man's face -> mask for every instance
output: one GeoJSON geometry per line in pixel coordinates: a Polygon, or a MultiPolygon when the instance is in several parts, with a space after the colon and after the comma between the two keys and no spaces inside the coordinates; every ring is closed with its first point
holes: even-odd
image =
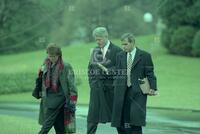
{"type": "Polygon", "coordinates": [[[58,59],[59,56],[58,55],[54,55],[48,54],[48,57],[52,63],[56,63],[58,59]]]}
{"type": "Polygon", "coordinates": [[[134,43],[132,42],[130,43],[127,38],[125,39],[122,41],[121,40],[121,44],[122,46],[124,51],[127,52],[131,52],[132,51],[134,47],[134,43]]]}
{"type": "Polygon", "coordinates": [[[104,37],[97,37],[99,36],[95,37],[95,40],[99,47],[102,48],[104,47],[107,42],[107,39],[104,37]]]}

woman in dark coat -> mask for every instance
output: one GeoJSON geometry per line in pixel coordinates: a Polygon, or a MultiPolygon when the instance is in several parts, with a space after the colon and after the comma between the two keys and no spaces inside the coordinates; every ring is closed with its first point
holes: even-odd
{"type": "MultiPolygon", "coordinates": [[[[75,113],[75,107],[77,99],[77,91],[74,80],[74,73],[72,68],[70,64],[68,63],[64,63],[62,59],[62,53],[60,47],[54,44],[49,44],[47,48],[47,52],[48,56],[45,60],[44,63],[41,68],[39,74],[39,78],[42,85],[41,86],[41,93],[37,94],[34,91],[33,95],[37,98],[41,98],[39,121],[39,122],[42,126],[41,130],[38,134],[47,134],[52,127],[54,126],[56,133],[57,134],[65,134],[69,132],[69,124],[74,120],[75,116],[74,111],[75,113]]],[[[39,86],[37,83],[37,87],[39,86]]]]}

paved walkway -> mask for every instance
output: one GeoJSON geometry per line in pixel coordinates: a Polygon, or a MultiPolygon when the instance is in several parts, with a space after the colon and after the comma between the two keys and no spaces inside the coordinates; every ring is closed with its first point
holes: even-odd
{"type": "MultiPolygon", "coordinates": [[[[143,130],[144,134],[200,134],[200,112],[196,111],[179,110],[181,111],[173,110],[151,109],[148,109],[147,116],[147,125],[143,130]]],[[[36,120],[37,120],[38,116],[38,113],[39,105],[35,104],[22,104],[4,103],[0,103],[0,114],[9,115],[20,116],[30,118],[36,120]]],[[[86,119],[88,108],[85,106],[77,106],[77,130],[83,134],[85,134],[86,130],[86,119]]],[[[105,124],[99,124],[96,134],[117,134],[115,128],[110,127],[109,123],[105,124]]]]}

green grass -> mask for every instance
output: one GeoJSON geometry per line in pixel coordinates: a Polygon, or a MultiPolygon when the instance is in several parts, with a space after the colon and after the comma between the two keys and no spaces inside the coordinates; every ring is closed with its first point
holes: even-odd
{"type": "MultiPolygon", "coordinates": [[[[4,115],[0,115],[0,123],[1,121],[0,129],[2,134],[37,134],[39,131],[41,126],[40,126],[36,120],[34,120],[23,117],[10,116],[4,115]]],[[[53,131],[55,130],[51,130],[49,134],[56,134],[53,131]]]]}
{"type": "Polygon", "coordinates": [[[26,93],[21,93],[9,94],[1,95],[0,98],[0,102],[4,102],[13,103],[11,102],[18,103],[39,103],[39,100],[38,100],[33,97],[32,98],[31,92],[24,92],[26,93]]]}
{"type": "MultiPolygon", "coordinates": [[[[38,124],[37,120],[35,120],[23,117],[13,116],[4,115],[0,115],[0,123],[1,121],[0,129],[2,134],[37,134],[41,128],[42,127],[38,124]]],[[[55,134],[53,127],[48,134],[55,134]]],[[[79,132],[76,134],[80,134],[79,132]]]]}
{"type": "MultiPolygon", "coordinates": [[[[199,91],[200,84],[199,80],[200,76],[200,72],[199,70],[200,64],[200,59],[173,55],[168,54],[164,48],[159,45],[159,37],[151,35],[153,36],[143,36],[137,38],[137,46],[151,53],[152,55],[155,67],[155,73],[157,77],[158,81],[158,88],[160,95],[155,97],[148,97],[148,106],[159,107],[184,108],[187,109],[200,109],[200,96],[199,98],[200,90],[199,91]]],[[[0,74],[8,77],[4,81],[4,77],[0,77],[1,82],[0,86],[0,90],[10,89],[14,88],[16,89],[24,87],[19,87],[19,84],[12,84],[16,78],[20,80],[20,76],[14,76],[26,73],[28,74],[25,81],[26,82],[22,81],[22,85],[27,86],[28,90],[32,90],[32,86],[34,85],[34,74],[36,77],[36,73],[43,60],[46,55],[44,50],[40,51],[4,56],[0,56],[0,60],[1,64],[0,69],[0,74]],[[9,82],[9,76],[13,76],[9,82]]],[[[78,87],[79,93],[78,104],[88,104],[89,98],[89,88],[88,84],[86,71],[91,48],[95,46],[95,43],[91,43],[89,44],[76,45],[65,47],[63,47],[63,59],[68,62],[72,64],[76,74],[76,77],[80,79],[81,83],[78,87]]],[[[22,102],[37,102],[31,96],[31,92],[27,93],[8,95],[0,95],[0,101],[9,102],[13,101],[22,102]]],[[[114,43],[118,44],[121,42],[118,40],[113,40],[114,43]]]]}

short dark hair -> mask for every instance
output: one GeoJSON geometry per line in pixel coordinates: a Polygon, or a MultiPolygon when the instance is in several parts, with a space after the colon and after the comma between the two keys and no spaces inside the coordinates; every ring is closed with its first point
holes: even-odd
{"type": "Polygon", "coordinates": [[[62,56],[62,52],[60,47],[54,43],[49,43],[46,49],[47,54],[53,55],[62,56]]]}
{"type": "Polygon", "coordinates": [[[131,33],[124,33],[121,37],[121,41],[125,41],[123,40],[128,39],[128,42],[133,43],[131,42],[135,43],[135,38],[133,34],[131,33]]]}

